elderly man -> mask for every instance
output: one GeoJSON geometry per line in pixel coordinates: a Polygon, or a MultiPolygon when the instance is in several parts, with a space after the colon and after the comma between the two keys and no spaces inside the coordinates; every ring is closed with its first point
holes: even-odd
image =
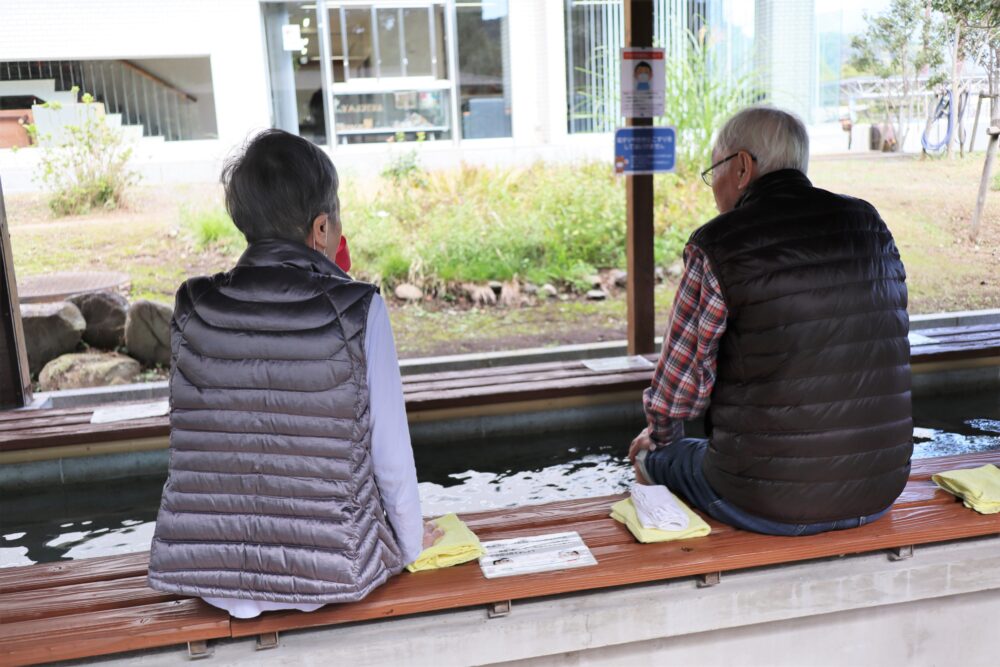
{"type": "Polygon", "coordinates": [[[648,426],[632,443],[629,454],[640,482],[664,485],[719,521],[747,530],[776,535],[805,535],[862,525],[882,516],[902,491],[909,475],[912,439],[907,301],[904,269],[890,231],[870,203],[815,188],[806,176],[809,150],[806,129],[796,117],[774,108],[754,107],[734,115],[719,132],[711,165],[702,175],[713,191],[720,214],[692,234],[684,254],[685,267],[654,381],[643,397],[648,426]],[[682,421],[701,417],[706,412],[707,440],[684,438],[682,421]]]}

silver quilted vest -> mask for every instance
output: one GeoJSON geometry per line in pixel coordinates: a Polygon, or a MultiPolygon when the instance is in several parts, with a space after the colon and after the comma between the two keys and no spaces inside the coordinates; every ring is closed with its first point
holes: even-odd
{"type": "Polygon", "coordinates": [[[364,334],[374,286],[353,281],[323,255],[293,241],[269,240],[251,244],[232,272],[188,280],[178,291],[172,327],[170,464],[152,545],[148,585],[157,590],[189,596],[240,598],[278,602],[323,604],[359,600],[403,568],[401,551],[386,518],[372,470],[364,334]]]}

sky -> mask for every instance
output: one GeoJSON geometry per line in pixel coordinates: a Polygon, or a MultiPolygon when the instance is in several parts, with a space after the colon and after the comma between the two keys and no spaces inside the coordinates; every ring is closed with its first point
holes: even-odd
{"type": "Polygon", "coordinates": [[[888,7],[890,0],[815,0],[815,12],[817,17],[843,10],[843,31],[848,34],[861,33],[865,27],[864,14],[879,14],[888,7]]]}

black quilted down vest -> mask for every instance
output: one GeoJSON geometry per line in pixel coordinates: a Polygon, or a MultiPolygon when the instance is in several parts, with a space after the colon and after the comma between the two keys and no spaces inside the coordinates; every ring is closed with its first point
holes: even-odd
{"type": "Polygon", "coordinates": [[[912,438],[907,299],[904,268],[889,230],[871,204],[814,188],[802,172],[784,169],[758,178],[733,210],[714,219],[696,231],[689,241],[703,250],[720,281],[730,317],[719,350],[716,380],[707,417],[710,439],[703,470],[712,488],[724,499],[754,515],[786,523],[813,523],[871,515],[889,506],[903,490],[909,474],[912,438]]]}
{"type": "Polygon", "coordinates": [[[321,254],[293,241],[270,240],[251,244],[232,272],[188,280],[178,291],[172,326],[170,465],[152,545],[148,584],[154,589],[183,595],[316,604],[359,600],[402,568],[402,555],[384,513],[372,468],[364,339],[368,310],[375,287],[354,281],[321,254]]]}

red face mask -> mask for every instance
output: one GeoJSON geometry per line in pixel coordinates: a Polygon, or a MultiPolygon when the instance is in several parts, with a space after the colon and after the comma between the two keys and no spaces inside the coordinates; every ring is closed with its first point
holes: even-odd
{"type": "Polygon", "coordinates": [[[340,241],[338,249],[335,258],[335,264],[345,272],[349,272],[351,265],[351,259],[346,237],[342,235],[340,241]]]}

